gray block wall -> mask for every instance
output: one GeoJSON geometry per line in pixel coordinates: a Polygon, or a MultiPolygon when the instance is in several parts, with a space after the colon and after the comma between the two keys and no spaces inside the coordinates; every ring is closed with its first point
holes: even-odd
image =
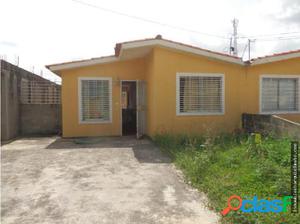
{"type": "Polygon", "coordinates": [[[7,62],[3,60],[0,60],[1,86],[1,142],[15,138],[22,135],[37,135],[56,134],[61,133],[61,104],[21,104],[21,80],[24,79],[30,81],[39,81],[53,83],[48,80],[36,75],[32,73],[7,62]]]}
{"type": "Polygon", "coordinates": [[[16,137],[19,135],[19,116],[20,118],[19,109],[19,97],[18,80],[16,76],[17,75],[12,74],[8,71],[2,70],[1,73],[1,139],[5,141],[16,137]]]}
{"type": "Polygon", "coordinates": [[[42,135],[57,134],[61,132],[61,104],[22,104],[20,107],[21,114],[20,125],[20,131],[24,136],[33,135],[42,135]]]}
{"type": "Polygon", "coordinates": [[[300,140],[300,124],[295,122],[290,121],[275,115],[271,115],[249,114],[243,114],[242,116],[242,120],[243,128],[248,132],[258,132],[264,135],[272,135],[280,137],[289,137],[296,140],[300,140]]]}

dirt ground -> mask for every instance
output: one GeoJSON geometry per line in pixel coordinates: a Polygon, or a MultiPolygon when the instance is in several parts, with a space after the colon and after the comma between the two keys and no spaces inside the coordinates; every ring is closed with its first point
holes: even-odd
{"type": "Polygon", "coordinates": [[[3,146],[1,152],[1,172],[2,176],[1,183],[2,198],[1,205],[1,223],[14,223],[18,224],[33,223],[68,223],[72,224],[79,223],[109,223],[113,224],[120,223],[155,223],[186,224],[217,223],[219,218],[215,213],[207,209],[205,205],[206,197],[184,183],[183,179],[168,158],[159,151],[149,139],[137,140],[132,137],[98,138],[82,139],[62,139],[58,137],[44,137],[42,138],[29,138],[17,140],[3,146]]]}

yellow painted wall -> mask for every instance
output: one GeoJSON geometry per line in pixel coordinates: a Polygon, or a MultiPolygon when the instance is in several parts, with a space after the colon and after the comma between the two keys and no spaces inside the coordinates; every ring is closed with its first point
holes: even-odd
{"type": "Polygon", "coordinates": [[[61,71],[62,83],[62,115],[63,137],[93,136],[114,136],[121,135],[121,124],[120,101],[120,80],[145,80],[145,59],[137,59],[134,60],[91,66],[61,71]],[[78,77],[112,77],[113,80],[112,85],[112,123],[102,124],[79,124],[78,85],[78,77]]]}
{"type": "MultiPolygon", "coordinates": [[[[120,80],[145,80],[147,84],[147,134],[151,136],[159,132],[184,133],[199,133],[206,134],[222,132],[229,132],[237,128],[241,127],[241,115],[243,112],[252,113],[259,113],[259,74],[300,74],[300,58],[261,65],[253,66],[247,66],[237,65],[177,51],[158,47],[155,47],[150,54],[143,59],[138,59],[91,66],[61,71],[62,82],[63,136],[67,137],[90,136],[108,136],[121,135],[120,90],[120,80]],[[176,116],[176,72],[207,73],[219,73],[224,74],[225,84],[225,115],[176,116]],[[104,124],[79,124],[78,105],[78,77],[112,77],[113,81],[112,90],[112,108],[113,110],[112,123],[104,124]]],[[[292,115],[281,115],[285,118],[300,122],[300,114],[292,115]]]]}
{"type": "Polygon", "coordinates": [[[146,59],[146,102],[147,106],[146,113],[147,120],[146,124],[147,128],[146,129],[148,134],[150,133],[154,133],[157,122],[156,121],[156,99],[157,95],[156,94],[157,88],[155,82],[156,71],[155,60],[156,60],[155,55],[153,50],[148,57],[146,59]]]}
{"type": "Polygon", "coordinates": [[[241,112],[240,103],[240,83],[244,71],[242,66],[210,59],[206,57],[197,56],[185,53],[173,51],[161,48],[155,48],[154,53],[156,61],[155,66],[156,73],[154,77],[155,89],[155,106],[154,110],[156,123],[155,128],[150,130],[149,134],[152,135],[158,132],[187,133],[211,133],[232,131],[236,128],[240,127],[240,117],[241,112]],[[176,116],[176,72],[207,73],[220,73],[225,75],[225,115],[209,115],[187,116],[176,116]]]}
{"type": "MultiPolygon", "coordinates": [[[[243,84],[244,88],[242,90],[242,94],[245,100],[241,101],[242,111],[245,111],[249,113],[259,113],[259,93],[260,95],[259,85],[260,75],[300,75],[300,57],[292,59],[281,61],[265,64],[249,66],[245,67],[245,72],[243,84]]],[[[300,122],[300,114],[277,114],[282,117],[293,121],[300,122]]]]}

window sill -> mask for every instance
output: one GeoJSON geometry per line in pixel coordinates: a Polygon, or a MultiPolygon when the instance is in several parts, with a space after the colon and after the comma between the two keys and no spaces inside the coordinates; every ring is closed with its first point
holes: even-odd
{"type": "Polygon", "coordinates": [[[92,120],[90,121],[79,121],[79,124],[108,124],[113,122],[111,120],[107,121],[99,120],[92,120]]]}
{"type": "Polygon", "coordinates": [[[225,113],[223,112],[218,112],[216,113],[176,113],[176,116],[216,116],[225,115],[225,113]]]}
{"type": "Polygon", "coordinates": [[[300,111],[271,111],[265,112],[261,111],[260,114],[269,115],[284,114],[299,114],[300,112],[300,111]]]}

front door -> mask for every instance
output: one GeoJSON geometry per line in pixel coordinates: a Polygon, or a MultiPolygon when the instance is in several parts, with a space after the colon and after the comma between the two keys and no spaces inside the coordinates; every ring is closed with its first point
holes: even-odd
{"type": "Polygon", "coordinates": [[[142,136],[146,134],[146,85],[145,81],[137,81],[136,84],[136,96],[137,108],[136,112],[137,116],[137,134],[136,132],[137,138],[141,138],[142,136]]]}
{"type": "Polygon", "coordinates": [[[137,93],[136,95],[137,90],[137,86],[136,81],[122,81],[121,105],[122,107],[122,135],[136,135],[137,133],[137,93]]]}

